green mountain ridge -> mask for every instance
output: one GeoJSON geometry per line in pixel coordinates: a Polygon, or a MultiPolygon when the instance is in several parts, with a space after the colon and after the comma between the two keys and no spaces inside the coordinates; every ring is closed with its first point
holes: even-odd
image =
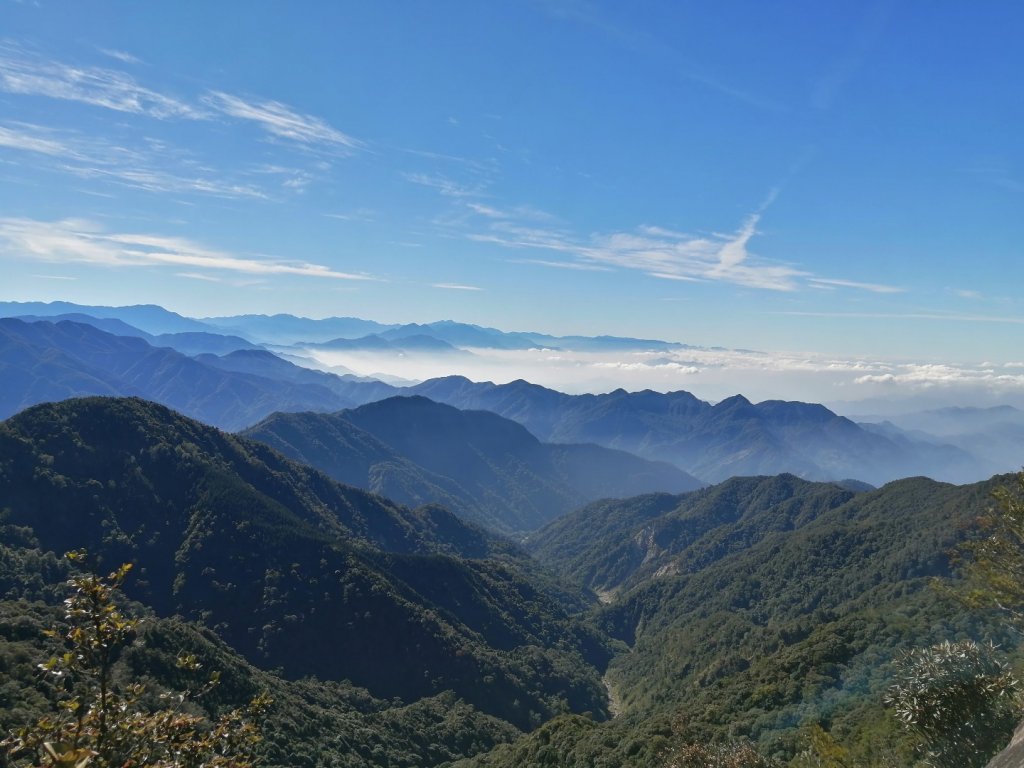
{"type": "Polygon", "coordinates": [[[699,482],[671,465],[647,461],[626,453],[596,446],[543,444],[519,424],[487,411],[464,411],[417,396],[391,398],[334,414],[275,414],[241,434],[267,443],[291,458],[307,462],[340,481],[363,487],[408,504],[439,503],[467,518],[501,532],[529,531],[593,499],[610,496],[625,497],[652,490],[678,491],[698,487],[699,482]]]}
{"type": "Polygon", "coordinates": [[[105,562],[139,562],[139,576],[130,593],[163,615],[177,614],[203,622],[252,662],[294,678],[313,674],[322,679],[348,679],[378,695],[411,701],[452,689],[464,700],[523,729],[565,708],[603,713],[606,701],[592,664],[604,665],[609,655],[600,636],[573,621],[543,583],[526,574],[526,558],[511,545],[464,523],[436,505],[410,510],[363,491],[342,486],[316,471],[290,462],[264,445],[228,435],[141,400],[92,398],[34,407],[0,424],[0,505],[12,525],[29,526],[45,550],[58,551],[84,546],[105,562]]]}
{"type": "Polygon", "coordinates": [[[901,744],[893,722],[885,720],[881,702],[892,660],[901,649],[924,646],[949,638],[992,637],[1011,650],[1018,641],[997,623],[971,614],[932,589],[932,581],[952,576],[948,553],[965,534],[966,524],[988,507],[991,490],[1010,479],[1005,477],[967,486],[954,486],[916,477],[872,491],[853,493],[829,484],[807,483],[791,476],[737,479],[680,497],[656,496],[592,506],[564,518],[538,534],[535,550],[547,564],[559,563],[584,582],[620,588],[619,597],[598,610],[598,625],[631,645],[631,652],[616,657],[608,671],[628,722],[684,719],[689,737],[708,741],[728,734],[754,740],[764,752],[789,759],[797,752],[799,726],[821,722],[850,742],[901,744]],[[640,533],[654,548],[650,561],[628,556],[640,533]],[[587,540],[587,547],[571,547],[574,538],[587,540]]]}
{"type": "Polygon", "coordinates": [[[564,516],[538,532],[529,549],[543,563],[553,565],[585,586],[599,591],[626,590],[652,577],[694,571],[732,552],[746,550],[769,532],[794,530],[854,498],[855,493],[827,483],[811,483],[789,474],[770,477],[733,478],[713,487],[678,496],[658,494],[638,499],[599,502],[564,516]]]}
{"type": "MultiPolygon", "coordinates": [[[[244,704],[263,691],[274,700],[263,728],[263,763],[301,768],[433,766],[489,749],[499,743],[514,739],[520,732],[502,720],[482,713],[447,692],[408,704],[377,698],[349,683],[311,679],[288,680],[250,664],[209,629],[175,618],[159,618],[142,604],[130,603],[127,610],[141,620],[135,641],[119,655],[116,677],[142,681],[152,696],[201,686],[207,677],[182,672],[176,661],[180,653],[195,654],[207,672],[218,671],[221,682],[211,691],[189,703],[189,708],[213,717],[244,704]]],[[[0,688],[0,734],[25,725],[52,709],[56,692],[41,681],[35,664],[54,652],[44,633],[63,624],[61,602],[65,596],[64,580],[75,570],[65,561],[38,549],[38,542],[0,523],[0,669],[4,673],[0,688]]]]}

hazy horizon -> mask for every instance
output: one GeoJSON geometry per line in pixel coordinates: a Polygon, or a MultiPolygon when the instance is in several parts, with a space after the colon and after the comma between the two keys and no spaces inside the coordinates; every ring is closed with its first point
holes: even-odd
{"type": "MultiPolygon", "coordinates": [[[[763,352],[565,360],[480,356],[463,362],[480,378],[524,378],[565,389],[630,388],[687,389],[711,401],[730,394],[832,402],[919,398],[922,402],[1021,403],[1024,396],[1021,203],[1024,187],[1018,72],[1024,71],[1024,9],[1003,1],[966,9],[902,3],[692,6],[653,2],[639,9],[606,2],[465,3],[316,5],[299,8],[226,3],[215,6],[108,4],[100,8],[6,1],[0,53],[0,260],[6,273],[0,299],[108,305],[154,303],[193,317],[254,313],[360,317],[401,324],[441,319],[561,335],[619,335],[763,352]]],[[[431,371],[456,372],[447,361],[351,361],[361,370],[422,378],[431,371]]]]}
{"type": "MultiPolygon", "coordinates": [[[[1024,409],[1024,362],[956,364],[878,357],[839,357],[799,351],[773,351],[694,346],[679,338],[650,339],[685,346],[669,349],[581,350],[570,345],[507,350],[492,348],[464,347],[449,352],[349,350],[326,349],[311,345],[278,344],[256,335],[224,328],[223,333],[239,333],[298,364],[338,373],[381,378],[392,383],[416,383],[432,378],[455,375],[502,384],[521,379],[569,394],[600,394],[618,389],[666,392],[684,390],[711,403],[739,394],[755,402],[766,400],[796,400],[823,403],[842,415],[882,417],[944,407],[987,407],[1009,405],[1024,409]]],[[[497,328],[502,333],[541,333],[529,328],[497,328]]],[[[378,318],[358,318],[389,325],[378,318]]],[[[439,321],[423,319],[421,325],[439,321]]],[[[190,318],[202,321],[213,316],[190,318]]]]}

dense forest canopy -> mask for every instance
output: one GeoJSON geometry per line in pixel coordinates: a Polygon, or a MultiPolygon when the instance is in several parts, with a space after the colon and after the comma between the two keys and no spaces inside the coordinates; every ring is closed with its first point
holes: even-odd
{"type": "MultiPolygon", "coordinates": [[[[143,400],[92,398],[34,407],[0,424],[3,626],[0,649],[9,678],[3,689],[2,727],[22,727],[48,710],[59,691],[32,672],[46,653],[45,628],[61,625],[62,584],[84,566],[60,561],[60,552],[85,546],[97,568],[134,563],[124,588],[138,617],[137,639],[114,660],[116,678],[141,677],[156,691],[187,687],[173,660],[182,649],[222,673],[217,691],[189,706],[207,723],[265,691],[276,703],[267,710],[262,756],[269,764],[426,766],[597,765],[646,767],[750,762],[804,765],[810,753],[841,750],[850,765],[907,765],[925,756],[919,737],[896,718],[891,689],[912,650],[975,640],[997,644],[996,657],[1015,653],[1017,637],[997,613],[973,607],[953,596],[963,591],[978,602],[987,589],[960,590],[950,552],[972,534],[975,517],[993,508],[993,492],[1014,510],[1010,476],[961,487],[915,477],[871,490],[853,483],[814,483],[789,475],[737,478],[701,490],[599,501],[565,515],[528,537],[525,550],[436,506],[409,508],[340,484],[255,442],[218,431],[143,400]]],[[[991,572],[994,553],[971,545],[972,578],[991,572]]],[[[1019,709],[1001,714],[1004,727],[1019,709]]]]}

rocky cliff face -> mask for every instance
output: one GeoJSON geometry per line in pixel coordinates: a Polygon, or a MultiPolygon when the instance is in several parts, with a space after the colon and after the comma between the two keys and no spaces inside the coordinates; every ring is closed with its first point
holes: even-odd
{"type": "Polygon", "coordinates": [[[1024,722],[1022,722],[1015,731],[1013,738],[1007,748],[994,757],[987,765],[986,768],[1020,768],[1024,767],[1024,722]]]}

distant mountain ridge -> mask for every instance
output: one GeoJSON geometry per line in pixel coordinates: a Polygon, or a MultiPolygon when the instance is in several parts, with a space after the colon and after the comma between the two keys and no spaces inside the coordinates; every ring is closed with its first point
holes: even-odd
{"type": "Polygon", "coordinates": [[[700,487],[700,482],[672,465],[647,461],[627,453],[592,445],[543,444],[519,424],[488,411],[464,411],[420,397],[394,397],[333,414],[275,414],[241,433],[246,437],[262,440],[293,459],[304,461],[338,479],[410,504],[441,503],[465,517],[497,530],[517,532],[532,530],[585,503],[604,497],[625,497],[655,490],[680,491],[700,487]]]}
{"type": "Polygon", "coordinates": [[[39,321],[55,323],[65,321],[90,325],[113,335],[142,338],[154,347],[169,347],[186,355],[207,354],[224,354],[243,349],[259,349],[260,347],[238,336],[224,335],[207,331],[185,331],[170,333],[151,334],[115,318],[97,318],[80,312],[51,315],[17,315],[12,318],[30,323],[39,321]]]}
{"type": "Polygon", "coordinates": [[[353,339],[341,337],[318,343],[304,342],[296,346],[325,350],[370,351],[376,352],[389,351],[441,354],[470,354],[446,341],[427,334],[413,334],[391,337],[381,334],[371,334],[353,339]]]}
{"type": "Polygon", "coordinates": [[[22,315],[52,316],[73,313],[79,313],[102,319],[115,319],[149,334],[192,332],[203,332],[218,333],[216,327],[194,319],[185,317],[156,305],[138,305],[115,307],[82,305],[60,301],[50,302],[0,302],[0,317],[10,317],[22,315]]]}
{"type": "Polygon", "coordinates": [[[631,452],[642,457],[671,463],[710,483],[733,476],[792,473],[811,480],[856,479],[876,485],[901,477],[925,474],[952,481],[967,481],[984,475],[984,470],[972,456],[956,447],[907,440],[901,443],[871,432],[819,405],[797,402],[770,401],[754,404],[739,394],[712,405],[684,391],[661,393],[651,391],[627,392],[621,389],[605,394],[567,395],[520,380],[501,385],[472,382],[463,377],[455,376],[430,380],[407,390],[464,409],[490,410],[521,423],[542,440],[553,442],[587,442],[631,452]]]}
{"type": "Polygon", "coordinates": [[[882,419],[878,417],[863,416],[853,417],[865,428],[878,430],[897,429],[920,441],[953,445],[979,458],[991,473],[1015,471],[1024,466],[1024,412],[1008,404],[986,408],[966,407],[951,407],[913,412],[882,419]]]}
{"type": "Polygon", "coordinates": [[[358,339],[373,335],[392,342],[399,342],[412,336],[428,337],[457,348],[527,349],[539,347],[587,350],[661,350],[690,348],[683,343],[609,336],[556,336],[540,333],[507,331],[448,320],[427,323],[387,324],[351,317],[332,317],[318,320],[285,314],[228,316],[197,319],[187,318],[154,305],[119,307],[102,307],[79,305],[67,302],[0,302],[0,316],[32,315],[42,317],[75,313],[120,320],[150,334],[174,333],[188,331],[240,336],[252,343],[286,346],[298,343],[320,344],[337,339],[358,339]]]}
{"type": "MultiPolygon", "coordinates": [[[[126,347],[126,337],[82,335],[80,341],[41,338],[41,332],[23,330],[19,352],[0,358],[0,368],[7,368],[15,358],[20,361],[0,388],[0,416],[33,403],[83,394],[143,395],[225,429],[241,429],[276,411],[333,411],[357,406],[395,395],[420,395],[465,410],[488,410],[520,423],[545,443],[591,443],[670,463],[708,483],[739,475],[790,473],[812,480],[854,479],[877,485],[900,477],[923,475],[953,482],[970,482],[1024,462],[1024,423],[988,424],[981,432],[945,437],[855,423],[817,404],[777,401],[753,403],[738,394],[712,406],[687,392],[617,391],[596,395],[568,395],[520,380],[498,385],[450,376],[401,387],[348,375],[333,377],[265,357],[240,357],[248,337],[223,333],[330,330],[324,341],[349,346],[388,345],[394,354],[408,355],[401,344],[468,355],[457,343],[544,344],[556,338],[535,334],[514,334],[452,322],[387,326],[353,318],[336,318],[320,321],[288,316],[245,316],[229,329],[230,318],[216,318],[199,323],[155,307],[91,308],[64,304],[0,304],[0,311],[70,312],[84,309],[107,314],[106,328],[124,330],[115,323],[140,322],[156,344],[166,340],[188,350],[232,350],[218,356],[177,357],[143,347],[126,347]],[[153,336],[151,329],[192,327],[153,336]],[[356,336],[353,340],[337,335],[343,328],[356,336]],[[38,338],[25,347],[31,332],[38,338]]],[[[651,341],[598,337],[595,343],[650,346],[651,341]]],[[[274,347],[287,356],[287,347],[274,347]]]]}
{"type": "Polygon", "coordinates": [[[90,325],[66,321],[29,323],[4,317],[0,321],[0,417],[6,417],[32,405],[86,395],[140,396],[163,403],[220,428],[242,428],[276,410],[335,410],[355,404],[338,390],[346,385],[341,379],[324,376],[314,381],[316,373],[309,370],[307,380],[298,368],[291,380],[279,374],[273,378],[215,367],[169,348],[153,347],[142,338],[110,335],[90,325]]]}

